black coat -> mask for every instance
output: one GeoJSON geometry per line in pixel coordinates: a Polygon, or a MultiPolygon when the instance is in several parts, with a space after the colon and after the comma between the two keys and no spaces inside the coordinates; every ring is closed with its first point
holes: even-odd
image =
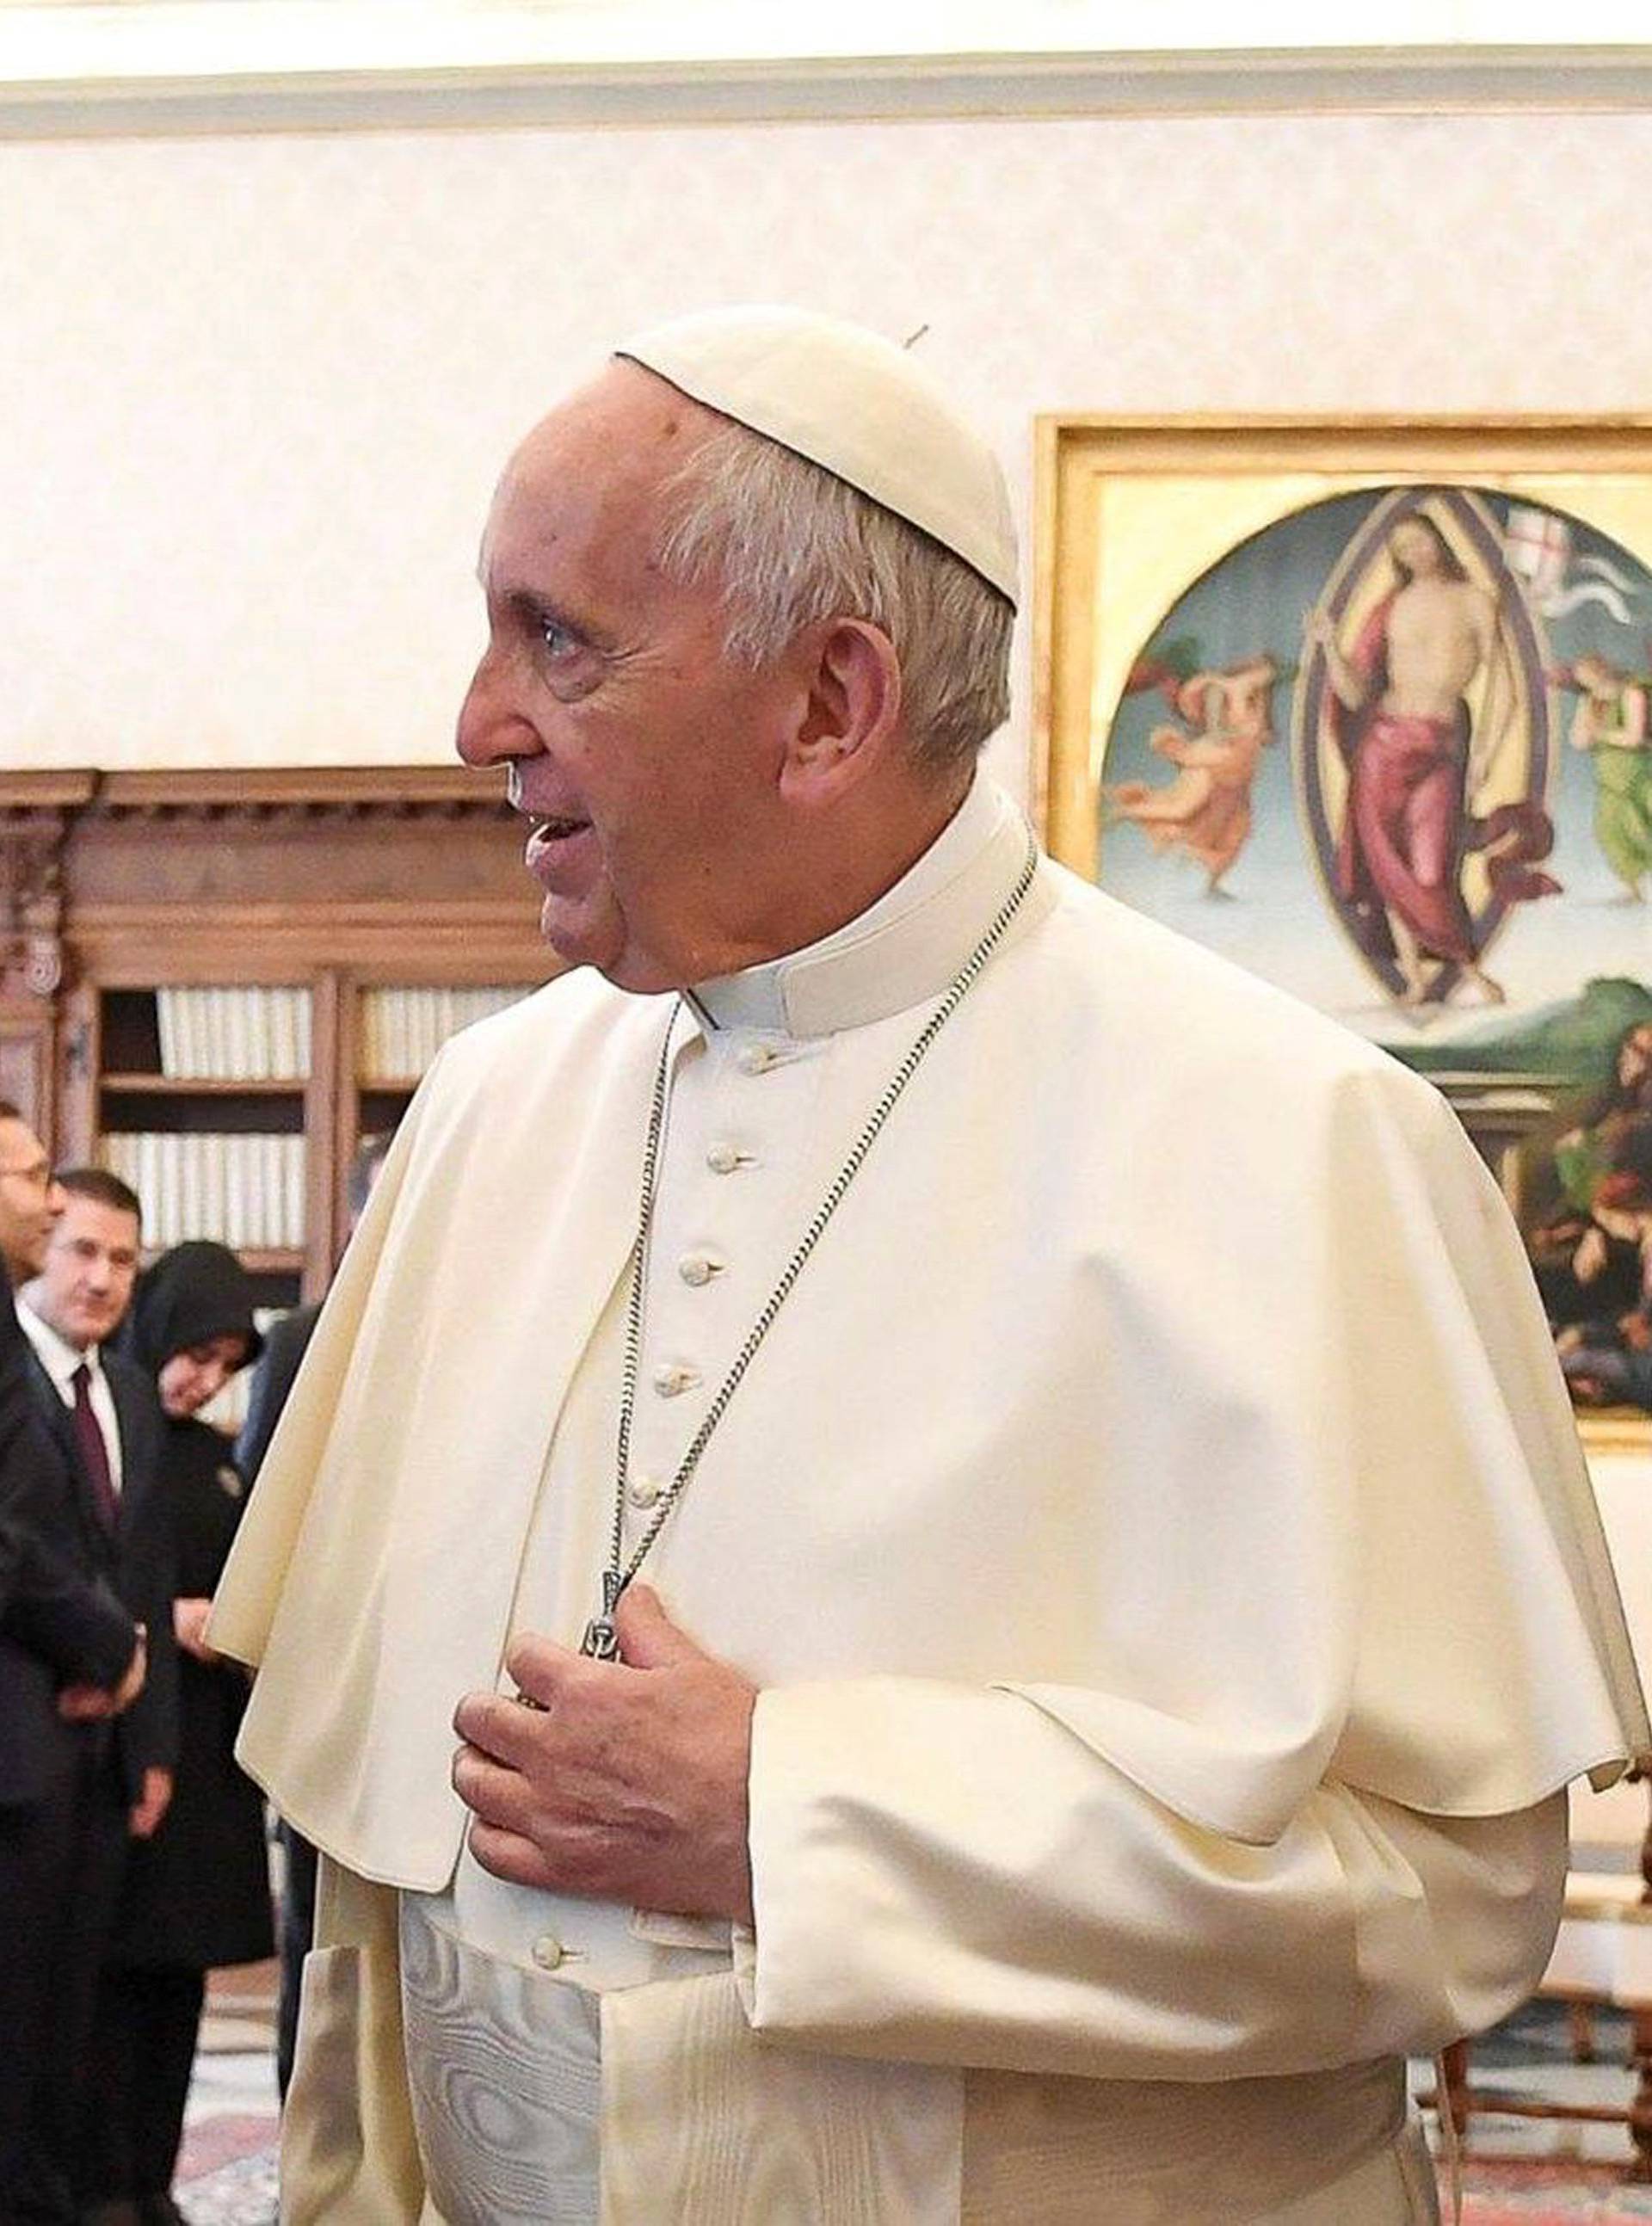
{"type": "Polygon", "coordinates": [[[134,1644],[133,1618],[121,1607],[100,1572],[100,1556],[88,1533],[74,1476],[45,1423],[35,1394],[30,1353],[0,1269],[0,1809],[35,1803],[67,1773],[88,1734],[62,1723],[55,1710],[57,1689],[74,1681],[112,1687],[130,1664],[134,1644]]]}
{"type": "Polygon", "coordinates": [[[36,1402],[75,1485],[85,1536],[98,1572],[131,1615],[148,1627],[149,1667],[143,1692],[111,1727],[122,1781],[130,1803],[141,1798],[147,1769],[174,1767],[178,1746],[177,1657],[172,1630],[174,1533],[169,1507],[159,1487],[157,1472],[164,1422],[153,1384],[143,1370],[105,1349],[99,1356],[115,1406],[120,1434],[122,1477],[117,1525],[111,1534],[98,1514],[96,1494],[84,1466],[71,1412],[31,1348],[29,1362],[36,1402]]]}
{"type": "MultiPolygon", "coordinates": [[[[234,1663],[206,1664],[179,1654],[180,1739],[176,1779],[171,1805],[155,1836],[133,1847],[112,1956],[123,1965],[181,1964],[201,1969],[261,1959],[274,1952],[263,1796],[234,1761],[233,1748],[251,1686],[245,1670],[234,1663]]],[[[211,1597],[240,1520],[245,1491],[226,1439],[210,1426],[195,1420],[167,1420],[161,1460],[161,1485],[174,1517],[178,1597],[211,1597]]]]}

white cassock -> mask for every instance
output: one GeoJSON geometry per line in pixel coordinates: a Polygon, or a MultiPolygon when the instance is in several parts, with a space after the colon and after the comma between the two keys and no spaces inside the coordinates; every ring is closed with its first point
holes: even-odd
{"type": "Polygon", "coordinates": [[[329,1860],[286,2158],[286,2221],[829,2225],[1381,2225],[1433,2216],[1426,2162],[1405,2114],[1402,2058],[1493,2021],[1532,1989],[1551,1944],[1565,1869],[1564,1784],[1647,1746],[1646,1720],[1572,1421],[1522,1250],[1495,1187],[1436,1092],[1366,1045],[1051,867],[906,1093],[753,1364],[645,1569],[678,1622],[760,1683],[750,1781],[753,1935],[504,1886],[461,1855],[466,1814],[448,1787],[455,1699],[495,1680],[513,1632],[575,1639],[596,1603],[613,1498],[623,1307],[651,1080],[668,1023],[674,1046],[626,1519],[635,1536],[811,1213],[907,1046],[1018,877],[1027,837],[1014,809],[982,781],[934,848],[869,913],[813,950],[702,990],[699,1015],[575,975],[454,1041],[424,1084],[339,1279],[250,1506],[213,1619],[214,1643],[260,1664],[241,1759],[329,1860]]]}

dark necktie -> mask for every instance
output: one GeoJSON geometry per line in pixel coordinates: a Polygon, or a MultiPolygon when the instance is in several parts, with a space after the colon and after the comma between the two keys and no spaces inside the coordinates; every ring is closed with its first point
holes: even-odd
{"type": "Polygon", "coordinates": [[[73,1421],[83,1462],[92,1486],[98,1513],[106,1527],[112,1530],[118,1523],[118,1504],[104,1431],[90,1401],[90,1369],[84,1361],[74,1370],[71,1381],[73,1396],[73,1421]]]}

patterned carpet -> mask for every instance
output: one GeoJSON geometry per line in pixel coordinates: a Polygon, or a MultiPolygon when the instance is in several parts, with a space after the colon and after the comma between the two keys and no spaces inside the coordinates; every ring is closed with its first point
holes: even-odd
{"type": "Polygon", "coordinates": [[[1465,2176],[1464,2226],[1613,2226],[1616,2221],[1652,2221],[1652,2188],[1625,2186],[1615,2166],[1508,2165],[1473,2162],[1465,2176]]]}
{"type": "Polygon", "coordinates": [[[192,2226],[276,2226],[278,2216],[278,2194],[273,2123],[267,2122],[261,2127],[256,2150],[196,2175],[191,2172],[187,2153],[175,2189],[175,2200],[192,2226]]]}
{"type": "Polygon", "coordinates": [[[183,2146],[175,2191],[179,2206],[193,2226],[275,2226],[277,2218],[276,2143],[278,2127],[273,2057],[274,1965],[267,1964],[214,1975],[192,2087],[183,2146]]]}

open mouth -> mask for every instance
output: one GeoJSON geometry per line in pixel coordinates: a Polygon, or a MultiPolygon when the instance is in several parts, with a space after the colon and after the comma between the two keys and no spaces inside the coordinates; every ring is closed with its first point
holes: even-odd
{"type": "Polygon", "coordinates": [[[524,862],[530,873],[543,881],[557,873],[561,861],[576,861],[583,854],[575,848],[581,837],[591,833],[591,822],[572,815],[536,815],[524,851],[524,862]]]}

